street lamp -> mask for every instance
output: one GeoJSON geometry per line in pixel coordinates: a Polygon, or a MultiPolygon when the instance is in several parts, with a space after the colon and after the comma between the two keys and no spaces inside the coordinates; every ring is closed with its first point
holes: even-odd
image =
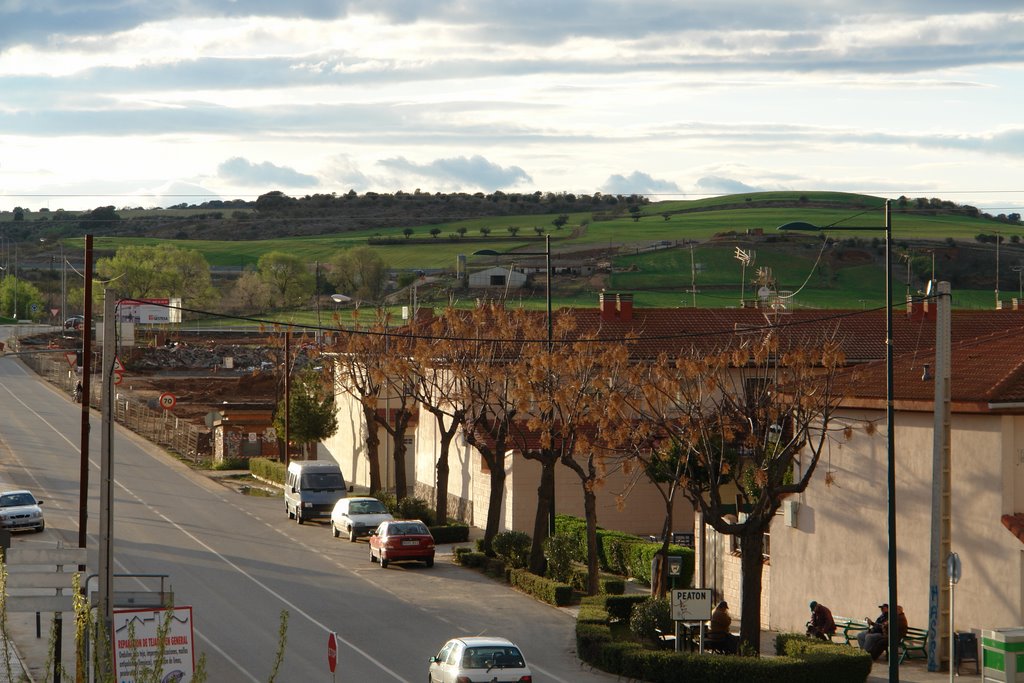
{"type": "MultiPolygon", "coordinates": [[[[541,252],[524,252],[520,251],[510,252],[500,252],[490,249],[478,250],[472,254],[476,256],[496,256],[504,255],[527,256],[545,256],[546,279],[545,281],[546,291],[547,350],[550,355],[553,345],[553,327],[551,281],[551,262],[550,235],[545,235],[545,250],[541,252]]],[[[555,522],[556,510],[554,481],[549,506],[549,523],[548,528],[549,536],[555,536],[555,522]]]]}
{"type": "MultiPolygon", "coordinates": [[[[891,233],[891,212],[890,199],[884,202],[884,220],[885,250],[886,365],[887,454],[887,521],[888,543],[888,603],[894,618],[898,604],[897,577],[897,567],[895,481],[893,332],[891,233]]],[[[879,230],[877,226],[864,227],[858,226],[832,225],[821,227],[805,222],[792,222],[779,226],[778,230],[797,231],[852,230],[856,231],[879,230]]],[[[889,629],[889,681],[899,682],[898,629],[889,629]]]]}

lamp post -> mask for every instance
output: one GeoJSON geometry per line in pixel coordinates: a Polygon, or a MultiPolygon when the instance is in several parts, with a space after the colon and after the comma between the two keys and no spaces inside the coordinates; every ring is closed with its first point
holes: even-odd
{"type": "MultiPolygon", "coordinates": [[[[478,250],[472,255],[493,256],[507,255],[524,256],[544,256],[546,275],[545,283],[546,295],[546,304],[547,350],[550,355],[553,345],[553,327],[551,281],[551,258],[550,235],[545,235],[545,250],[541,252],[499,252],[489,249],[478,250]]],[[[554,482],[549,503],[548,533],[552,537],[555,533],[555,521],[556,511],[554,482]]]]}
{"type": "MultiPolygon", "coordinates": [[[[888,547],[888,602],[891,614],[898,617],[897,565],[895,483],[894,410],[893,322],[891,239],[891,206],[888,198],[884,204],[884,222],[885,246],[886,370],[887,455],[887,525],[888,547]]],[[[879,227],[848,226],[834,224],[822,227],[804,222],[792,222],[779,226],[779,230],[798,231],[852,230],[856,231],[879,230],[879,227]]],[[[899,682],[899,659],[898,655],[899,629],[889,629],[889,681],[899,682]]]]}

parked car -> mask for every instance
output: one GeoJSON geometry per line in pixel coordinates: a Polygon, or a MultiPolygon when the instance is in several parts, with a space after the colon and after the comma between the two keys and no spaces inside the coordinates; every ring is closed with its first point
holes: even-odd
{"type": "Polygon", "coordinates": [[[31,528],[37,532],[41,532],[46,528],[41,507],[43,501],[35,498],[33,494],[26,490],[17,490],[0,493],[0,528],[11,530],[31,528]]]}
{"type": "Polygon", "coordinates": [[[288,517],[303,525],[304,521],[329,517],[338,500],[347,497],[347,489],[343,475],[337,463],[333,461],[303,461],[293,460],[289,464],[286,476],[284,498],[288,517]]]}
{"type": "Polygon", "coordinates": [[[450,639],[436,655],[429,658],[428,683],[466,683],[498,681],[502,683],[532,683],[532,675],[519,648],[509,640],[497,637],[465,637],[450,639]]]}
{"type": "Polygon", "coordinates": [[[63,326],[65,330],[80,330],[84,324],[84,317],[80,315],[74,315],[69,317],[64,321],[63,326]]]}
{"type": "Polygon", "coordinates": [[[393,520],[382,522],[371,535],[369,541],[371,562],[379,561],[381,567],[386,568],[391,561],[422,561],[429,567],[433,566],[435,551],[434,539],[425,524],[419,520],[393,520]]]}
{"type": "Polygon", "coordinates": [[[355,542],[358,536],[367,536],[383,522],[393,520],[393,517],[382,502],[375,498],[369,497],[352,497],[341,499],[336,503],[331,515],[331,521],[332,533],[335,538],[339,537],[343,531],[347,534],[349,541],[355,542]]]}

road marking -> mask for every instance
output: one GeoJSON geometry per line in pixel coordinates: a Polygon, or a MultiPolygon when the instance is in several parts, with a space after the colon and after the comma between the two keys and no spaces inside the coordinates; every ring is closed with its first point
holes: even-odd
{"type": "MultiPolygon", "coordinates": [[[[329,633],[334,631],[279,593],[260,581],[180,525],[144,501],[130,489],[115,478],[113,483],[157,516],[165,521],[195,543],[206,550],[243,576],[248,579],[313,624],[329,633]]],[[[336,635],[337,640],[341,642],[395,679],[404,683],[405,679],[351,641],[336,635]]],[[[78,447],[36,411],[26,404],[5,386],[4,388],[11,397],[74,448],[78,447]]],[[[254,676],[245,671],[251,680],[258,681],[254,676]]],[[[35,482],[35,477],[29,472],[35,482]]],[[[93,461],[94,466],[99,466],[93,461]]]]}

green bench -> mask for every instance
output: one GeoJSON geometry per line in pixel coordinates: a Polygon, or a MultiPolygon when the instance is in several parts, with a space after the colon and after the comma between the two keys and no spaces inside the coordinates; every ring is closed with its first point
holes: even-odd
{"type": "Polygon", "coordinates": [[[856,639],[859,632],[865,631],[869,628],[866,620],[850,618],[838,616],[834,616],[833,619],[836,625],[836,631],[832,636],[832,641],[837,643],[837,639],[841,637],[846,645],[857,645],[856,639]]]}
{"type": "Polygon", "coordinates": [[[920,658],[928,659],[927,648],[928,629],[908,628],[907,633],[901,640],[899,644],[900,657],[899,662],[901,665],[905,659],[909,658],[913,659],[919,654],[920,658]]]}

